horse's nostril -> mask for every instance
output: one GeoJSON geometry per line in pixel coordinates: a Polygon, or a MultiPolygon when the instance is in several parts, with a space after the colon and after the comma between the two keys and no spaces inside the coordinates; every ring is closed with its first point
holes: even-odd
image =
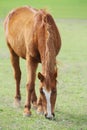
{"type": "Polygon", "coordinates": [[[47,118],[47,114],[45,114],[45,118],[47,118]]]}
{"type": "Polygon", "coordinates": [[[53,117],[55,117],[55,115],[56,114],[52,113],[53,117]]]}

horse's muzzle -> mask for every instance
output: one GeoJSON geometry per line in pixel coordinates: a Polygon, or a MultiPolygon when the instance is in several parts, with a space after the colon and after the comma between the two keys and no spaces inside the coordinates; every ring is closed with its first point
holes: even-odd
{"type": "Polygon", "coordinates": [[[55,114],[53,112],[52,115],[45,114],[45,118],[51,120],[55,117],[55,114]]]}

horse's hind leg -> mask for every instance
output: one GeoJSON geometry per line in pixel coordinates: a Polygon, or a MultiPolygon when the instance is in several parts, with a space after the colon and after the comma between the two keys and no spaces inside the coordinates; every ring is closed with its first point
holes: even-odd
{"type": "Polygon", "coordinates": [[[21,72],[19,64],[19,58],[16,54],[12,53],[11,56],[11,62],[13,66],[14,73],[14,77],[16,82],[16,89],[15,102],[14,101],[15,104],[14,105],[18,107],[20,106],[21,95],[20,92],[20,84],[21,76],[21,72]]]}
{"type": "Polygon", "coordinates": [[[15,53],[10,47],[9,45],[10,53],[11,62],[13,67],[14,72],[14,76],[16,83],[16,92],[14,105],[18,107],[20,106],[21,95],[20,92],[20,86],[21,76],[21,72],[19,62],[19,58],[15,53]]]}

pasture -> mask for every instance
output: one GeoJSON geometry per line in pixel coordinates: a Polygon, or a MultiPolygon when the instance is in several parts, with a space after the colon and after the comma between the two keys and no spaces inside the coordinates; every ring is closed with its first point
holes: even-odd
{"type": "MultiPolygon", "coordinates": [[[[48,1],[49,0],[44,0],[44,2],[43,2],[39,0],[30,1],[26,0],[26,2],[20,1],[16,1],[11,2],[11,0],[7,0],[9,1],[2,0],[4,1],[0,1],[0,130],[35,130],[87,130],[87,70],[86,72],[87,64],[87,14],[86,16],[87,8],[86,0],[73,0],[73,2],[66,0],[66,3],[62,0],[62,2],[56,0],[55,4],[54,1],[50,0],[50,5],[48,1]],[[57,86],[58,90],[56,105],[55,110],[55,116],[56,114],[55,120],[48,120],[43,117],[45,116],[37,115],[35,110],[32,109],[32,116],[28,118],[22,115],[24,107],[26,91],[25,87],[26,83],[26,64],[24,60],[21,60],[21,68],[22,72],[21,89],[22,98],[21,107],[19,108],[14,108],[13,101],[14,101],[15,87],[15,82],[13,77],[12,68],[10,63],[9,52],[5,42],[3,26],[3,20],[9,10],[15,7],[28,4],[32,6],[37,7],[39,8],[44,7],[48,8],[48,11],[52,12],[53,15],[60,31],[61,36],[62,40],[62,47],[60,52],[57,58],[59,71],[58,78],[58,82],[57,86]],[[66,10],[61,10],[63,9],[64,6],[66,10]],[[11,3],[9,4],[8,5],[8,1],[11,3]]],[[[36,87],[37,95],[39,95],[38,88],[39,90],[39,81],[37,78],[36,83],[36,87]]],[[[41,70],[41,66],[40,64],[37,73],[41,70]]]]}

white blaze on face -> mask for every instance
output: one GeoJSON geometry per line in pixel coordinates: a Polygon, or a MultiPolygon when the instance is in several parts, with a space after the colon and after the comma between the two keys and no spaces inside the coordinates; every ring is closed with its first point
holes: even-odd
{"type": "Polygon", "coordinates": [[[50,99],[51,95],[51,91],[48,92],[44,87],[43,90],[43,91],[45,95],[47,103],[47,115],[48,119],[50,117],[52,117],[51,110],[51,104],[50,99]]]}

